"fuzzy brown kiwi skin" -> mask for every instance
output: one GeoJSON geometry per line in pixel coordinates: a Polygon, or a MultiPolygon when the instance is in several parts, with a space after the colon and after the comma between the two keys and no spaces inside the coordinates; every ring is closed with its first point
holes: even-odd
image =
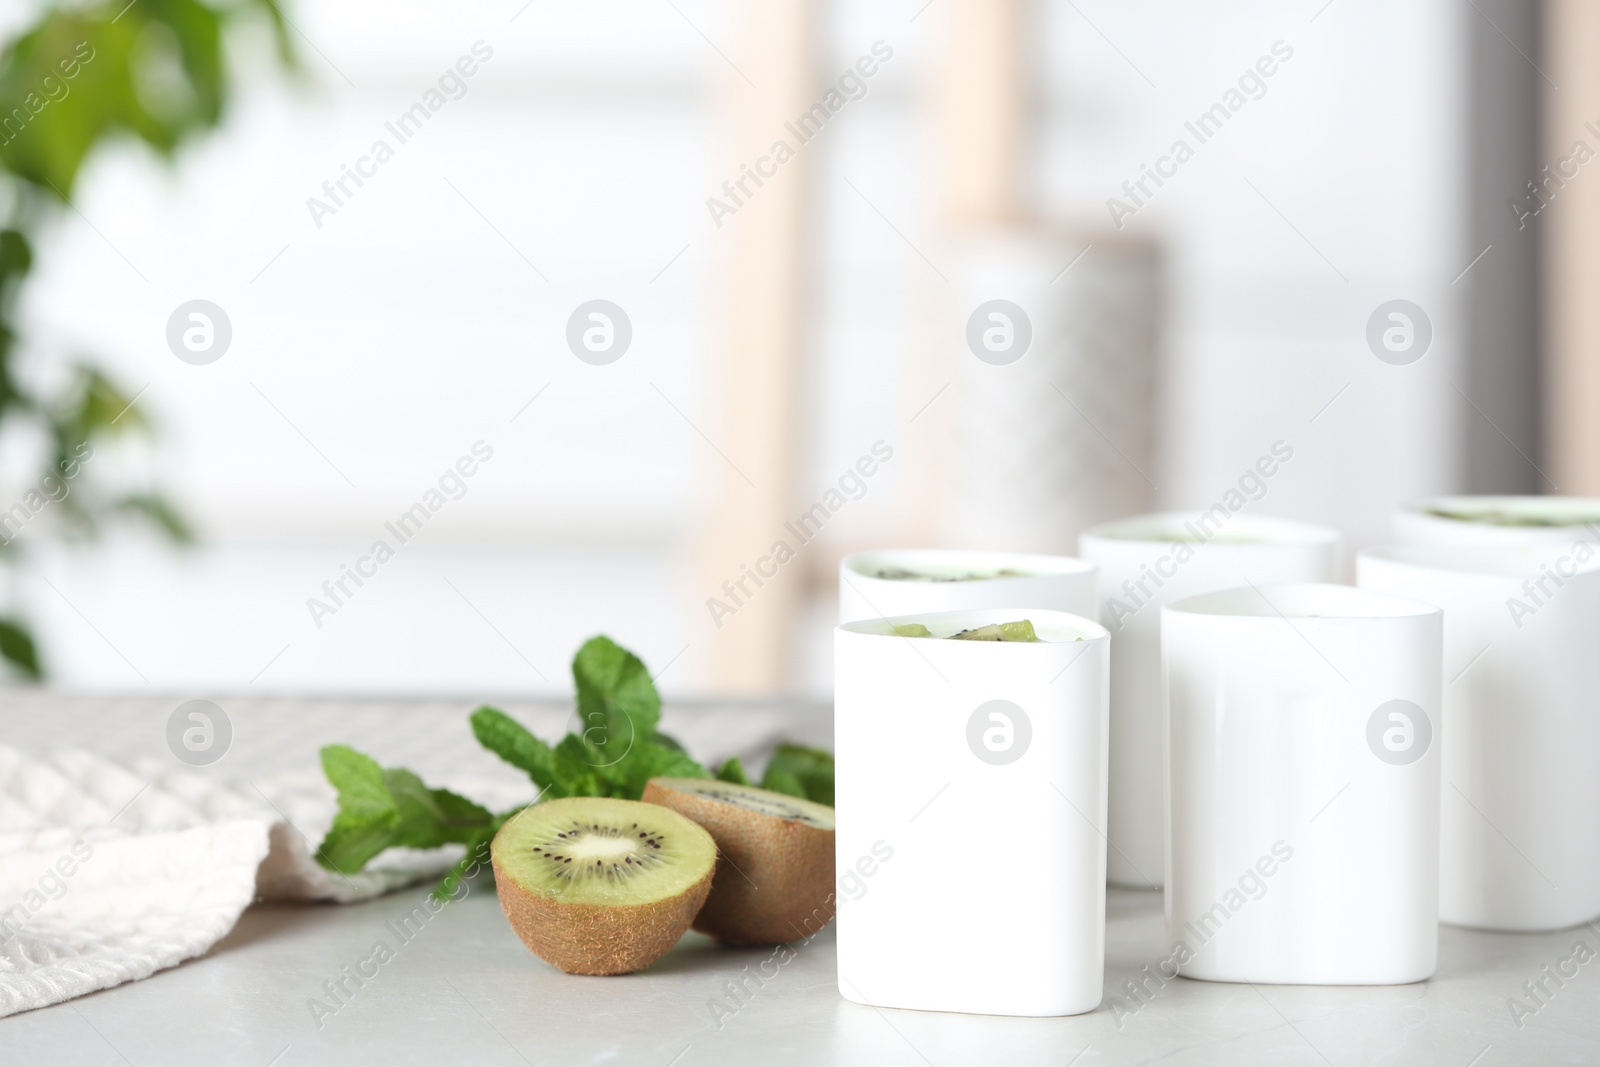
{"type": "Polygon", "coordinates": [[[665,786],[658,779],[649,781],[641,800],[670,808],[703,826],[719,847],[715,879],[710,893],[692,926],[722,943],[737,946],[771,945],[803,939],[818,933],[835,914],[835,831],[746,809],[737,805],[665,786]]]}
{"type": "Polygon", "coordinates": [[[715,867],[682,894],[647,904],[627,906],[570,904],[522,889],[493,859],[498,897],[512,928],[528,948],[545,961],[568,973],[584,975],[617,975],[641,970],[667,953],[688,930],[711,890],[715,867]]]}

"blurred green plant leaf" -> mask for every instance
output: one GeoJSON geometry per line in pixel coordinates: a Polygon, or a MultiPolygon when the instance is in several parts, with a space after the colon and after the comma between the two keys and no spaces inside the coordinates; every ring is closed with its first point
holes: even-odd
{"type": "Polygon", "coordinates": [[[193,533],[181,515],[169,501],[157,494],[140,493],[123,496],[114,506],[116,510],[140,515],[150,520],[170,538],[181,545],[193,542],[193,533]]]}
{"type": "MultiPolygon", "coordinates": [[[[0,427],[24,416],[42,419],[52,444],[50,459],[32,482],[47,488],[56,480],[73,484],[64,497],[49,493],[62,526],[82,535],[96,532],[103,514],[138,514],[178,541],[190,538],[187,525],[167,498],[152,492],[110,495],[92,490],[93,477],[78,481],[85,448],[98,436],[150,428],[123,389],[95,368],[80,363],[65,388],[43,390],[19,382],[13,362],[20,337],[15,321],[21,287],[34,262],[30,232],[45,220],[45,207],[70,201],[84,168],[96,149],[111,140],[132,139],[169,158],[181,143],[220,124],[228,99],[229,79],[224,37],[231,24],[264,20],[285,68],[298,67],[288,21],[276,0],[65,0],[41,5],[20,32],[0,46],[0,170],[11,179],[11,217],[0,230],[0,427]]],[[[43,673],[24,619],[12,618],[0,633],[0,655],[31,678],[43,673]]],[[[20,548],[8,541],[3,547],[7,558],[23,559],[20,548]]]]}
{"type": "Polygon", "coordinates": [[[116,0],[98,5],[46,8],[39,20],[0,51],[0,167],[67,200],[86,160],[100,143],[120,135],[129,135],[167,156],[187,137],[216,127],[224,113],[228,92],[223,36],[226,23],[246,15],[264,15],[274,32],[279,54],[288,66],[294,63],[286,22],[275,0],[246,0],[221,7],[194,0],[116,0]],[[174,82],[171,90],[152,100],[151,85],[174,82]]]}
{"type": "Polygon", "coordinates": [[[18,620],[0,620],[0,656],[17,671],[33,681],[41,680],[43,673],[34,641],[25,627],[18,620]]]}

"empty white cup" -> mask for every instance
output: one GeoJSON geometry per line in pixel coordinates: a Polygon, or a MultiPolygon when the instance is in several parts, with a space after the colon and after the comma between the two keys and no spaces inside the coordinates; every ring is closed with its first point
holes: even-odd
{"type": "Polygon", "coordinates": [[[1330,582],[1340,580],[1340,536],[1338,530],[1295,521],[1227,513],[1218,508],[1208,512],[1173,512],[1132,517],[1097,526],[1080,537],[1080,555],[1100,568],[1098,617],[1112,635],[1112,679],[1109,879],[1113,885],[1158,889],[1162,884],[1164,791],[1159,623],[1161,606],[1179,598],[1253,582],[1260,584],[1292,582],[1330,582]]]}
{"type": "Polygon", "coordinates": [[[1170,851],[1165,906],[1178,974],[1215,981],[1326,984],[1386,984],[1418,981],[1434,973],[1437,956],[1441,611],[1434,606],[1347,586],[1302,584],[1235,589],[1184,599],[1161,609],[1168,713],[1170,851]]]}

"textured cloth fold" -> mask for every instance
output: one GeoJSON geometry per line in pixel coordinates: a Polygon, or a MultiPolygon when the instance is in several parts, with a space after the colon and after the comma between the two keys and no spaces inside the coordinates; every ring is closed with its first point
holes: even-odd
{"type": "MultiPolygon", "coordinates": [[[[336,812],[336,797],[317,766],[317,748],[331,741],[352,740],[386,766],[412,767],[430,784],[452,789],[498,811],[533,799],[529,781],[476,745],[458,702],[235,698],[225,701],[236,739],[224,762],[200,769],[178,765],[165,745],[172,700],[0,690],[0,732],[14,747],[0,746],[0,1016],[42,1007],[153,974],[203,954],[224,938],[253,900],[352,903],[438,876],[461,855],[460,845],[429,851],[394,850],[349,877],[325,871],[311,857],[336,812]],[[64,737],[85,748],[57,748],[64,737]]],[[[666,726],[707,763],[736,755],[750,763],[795,729],[793,712],[777,706],[725,704],[669,710],[666,726]]],[[[506,706],[542,736],[558,736],[570,726],[570,706],[551,702],[506,706]]]]}
{"type": "Polygon", "coordinates": [[[366,899],[443,871],[460,852],[396,853],[349,877],[333,874],[312,860],[312,850],[335,812],[331,792],[319,782],[280,777],[255,783],[222,781],[149,763],[126,766],[86,751],[58,750],[36,756],[0,746],[0,1016],[39,1007],[140,978],[203,953],[230,931],[245,908],[256,899],[348,902],[366,899]]]}

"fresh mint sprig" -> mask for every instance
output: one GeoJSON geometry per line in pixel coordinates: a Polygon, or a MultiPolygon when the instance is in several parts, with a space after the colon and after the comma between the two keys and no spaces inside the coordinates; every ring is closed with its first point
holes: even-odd
{"type": "MultiPolygon", "coordinates": [[[[556,797],[593,796],[639,799],[648,780],[657,776],[709,778],[713,775],[669,736],[658,732],[661,698],[643,662],[607,637],[598,635],[582,645],[572,663],[579,728],[551,747],[502,710],[487,706],[476,709],[468,720],[479,744],[528,776],[537,791],[531,803],[556,797]]],[[[441,898],[452,896],[461,879],[486,864],[489,844],[502,824],[523,807],[496,814],[448,790],[427,787],[412,771],[381,767],[374,759],[344,745],[329,745],[321,753],[324,772],[338,792],[339,812],[317,852],[318,863],[340,873],[355,873],[389,847],[426,849],[459,842],[467,851],[434,892],[441,898]]],[[[833,799],[833,757],[820,750],[780,744],[760,783],[766,788],[832,805],[833,799]]],[[[737,758],[722,763],[716,778],[751,785],[737,758]]]]}
{"type": "Polygon", "coordinates": [[[317,859],[327,869],[346,874],[361,870],[372,858],[391,847],[427,849],[447,844],[469,842],[494,822],[494,816],[481,806],[448,790],[429,788],[412,771],[382,768],[375,760],[345,745],[329,745],[320,752],[324,772],[338,792],[339,810],[317,853],[317,859]]]}
{"type": "Polygon", "coordinates": [[[528,775],[544,797],[597,796],[638,799],[650,777],[664,776],[710,778],[710,773],[671,739],[657,732],[662,701],[641,660],[602,635],[585,642],[573,662],[580,732],[568,733],[553,749],[499,709],[482,706],[470,716],[473,731],[480,744],[528,775]]]}
{"type": "Polygon", "coordinates": [[[761,784],[762,788],[807,799],[830,806],[834,805],[834,756],[827,751],[785,743],[779,745],[765,768],[761,784]]]}

